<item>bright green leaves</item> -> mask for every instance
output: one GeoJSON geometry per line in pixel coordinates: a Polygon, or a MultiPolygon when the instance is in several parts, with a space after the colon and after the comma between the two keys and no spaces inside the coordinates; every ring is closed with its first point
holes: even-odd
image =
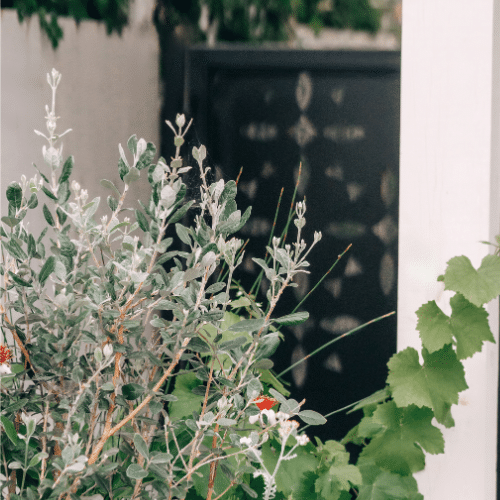
{"type": "Polygon", "coordinates": [[[418,317],[417,329],[419,330],[423,346],[430,352],[436,351],[453,342],[453,333],[450,327],[448,316],[444,314],[434,301],[430,301],[419,308],[416,313],[418,317]]]}
{"type": "Polygon", "coordinates": [[[448,261],[448,266],[444,275],[445,289],[454,291],[460,293],[471,302],[478,307],[483,304],[487,303],[500,294],[500,257],[495,255],[489,255],[483,258],[481,265],[476,271],[468,258],[464,256],[455,257],[448,261]]]}
{"type": "Polygon", "coordinates": [[[349,453],[347,453],[343,445],[335,441],[328,441],[319,447],[320,467],[318,471],[319,475],[315,482],[315,492],[325,499],[332,500],[338,500],[341,496],[342,491],[349,491],[352,485],[356,486],[362,484],[362,477],[360,471],[356,466],[349,464],[349,453]]]}
{"type": "Polygon", "coordinates": [[[413,404],[419,407],[426,406],[434,410],[436,419],[447,426],[453,425],[450,413],[451,404],[458,404],[458,393],[468,388],[465,379],[464,369],[451,346],[447,345],[442,349],[430,354],[424,347],[423,352],[424,364],[420,365],[418,353],[414,348],[408,348],[394,355],[390,360],[388,364],[390,371],[387,379],[395,402],[400,408],[413,404]]]}
{"type": "Polygon", "coordinates": [[[464,298],[461,294],[456,294],[451,300],[452,314],[450,318],[441,311],[434,301],[429,302],[421,307],[417,312],[419,320],[417,324],[423,346],[431,353],[441,349],[446,345],[455,343],[458,359],[464,359],[470,357],[477,352],[481,351],[483,342],[487,341],[494,342],[494,338],[490,330],[487,318],[488,314],[483,307],[477,307],[464,298]]]}
{"type": "Polygon", "coordinates": [[[363,478],[363,483],[359,490],[359,495],[356,500],[423,500],[423,496],[418,493],[418,488],[415,479],[411,476],[403,476],[383,470],[369,462],[364,462],[359,465],[363,478]]]}
{"type": "Polygon", "coordinates": [[[369,420],[380,426],[380,430],[363,450],[361,456],[363,460],[367,459],[372,460],[380,467],[391,472],[403,475],[407,475],[423,469],[425,464],[425,458],[422,448],[432,454],[442,453],[444,449],[444,441],[441,431],[431,424],[433,413],[430,408],[419,408],[414,405],[403,408],[398,408],[393,400],[378,406],[369,420]]]}
{"type": "Polygon", "coordinates": [[[17,445],[18,439],[17,432],[16,432],[14,424],[6,417],[2,415],[0,415],[0,420],[3,427],[8,437],[12,442],[15,445],[17,445]]]}
{"type": "MultiPolygon", "coordinates": [[[[282,492],[287,497],[293,494],[295,499],[295,494],[298,490],[302,481],[304,481],[306,474],[316,471],[320,461],[314,456],[315,447],[310,443],[305,446],[300,446],[295,449],[296,457],[292,460],[282,461],[278,470],[276,477],[276,483],[278,491],[282,492]]],[[[262,447],[262,457],[268,471],[274,471],[278,458],[281,445],[273,439],[266,442],[262,447]]]]}
{"type": "Polygon", "coordinates": [[[472,356],[477,352],[481,352],[483,341],[495,342],[494,338],[490,330],[487,317],[489,316],[483,307],[477,307],[467,300],[460,294],[456,294],[450,301],[452,309],[451,324],[457,343],[457,355],[459,359],[464,359],[472,356]]]}
{"type": "Polygon", "coordinates": [[[203,400],[203,396],[193,394],[191,390],[203,383],[192,373],[188,373],[186,374],[178,375],[176,378],[174,391],[172,393],[177,399],[177,401],[171,402],[169,406],[169,416],[171,420],[175,420],[191,416],[194,411],[199,411],[203,400]]]}

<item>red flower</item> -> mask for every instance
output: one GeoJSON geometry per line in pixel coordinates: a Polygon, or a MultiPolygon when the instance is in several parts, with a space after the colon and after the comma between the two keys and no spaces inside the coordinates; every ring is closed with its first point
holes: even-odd
{"type": "Polygon", "coordinates": [[[10,349],[6,346],[2,344],[0,344],[0,364],[9,363],[12,358],[12,353],[10,349]]]}
{"type": "Polygon", "coordinates": [[[255,403],[260,410],[269,410],[278,403],[278,401],[270,396],[263,395],[258,398],[253,400],[252,402],[255,403]]]}

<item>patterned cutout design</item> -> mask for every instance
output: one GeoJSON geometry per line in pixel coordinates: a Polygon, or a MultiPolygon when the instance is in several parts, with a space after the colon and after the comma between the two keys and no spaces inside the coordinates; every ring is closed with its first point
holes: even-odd
{"type": "MultiPolygon", "coordinates": [[[[247,247],[241,274],[238,278],[247,290],[261,270],[250,258],[264,258],[281,187],[284,191],[275,234],[280,235],[284,227],[297,177],[298,167],[302,162],[301,180],[297,192],[297,201],[306,197],[307,207],[304,237],[310,243],[314,230],[321,230],[324,238],[310,254],[310,274],[300,274],[294,280],[296,287],[286,291],[275,313],[276,317],[289,313],[322,277],[342,251],[352,242],[353,247],[301,307],[310,312],[310,319],[303,325],[281,329],[286,340],[273,359],[278,373],[330,340],[382,314],[394,310],[396,302],[398,129],[399,75],[389,78],[374,71],[348,73],[320,70],[286,70],[266,68],[262,70],[216,70],[211,80],[208,122],[213,143],[206,146],[212,151],[214,161],[224,169],[226,179],[236,177],[241,166],[244,171],[239,184],[238,207],[242,210],[252,204],[252,216],[240,236],[252,238],[247,247]]],[[[383,387],[386,374],[386,363],[395,350],[395,323],[377,323],[323,351],[296,367],[289,378],[296,399],[306,398],[308,407],[326,414],[383,387]]],[[[315,430],[321,439],[340,439],[353,424],[353,417],[336,415],[335,420],[315,430]]],[[[296,232],[292,223],[286,236],[288,243],[293,243],[296,232]]],[[[260,293],[266,294],[267,282],[263,280],[260,293]]]]}

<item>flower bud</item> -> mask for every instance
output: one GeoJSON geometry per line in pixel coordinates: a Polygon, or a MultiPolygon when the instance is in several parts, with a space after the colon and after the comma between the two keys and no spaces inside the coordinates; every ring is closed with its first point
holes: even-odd
{"type": "Polygon", "coordinates": [[[185,122],[185,115],[183,114],[177,114],[176,117],[176,125],[181,128],[184,126],[185,122]]]}
{"type": "Polygon", "coordinates": [[[112,344],[108,343],[104,346],[103,351],[103,353],[106,358],[110,357],[113,353],[113,348],[112,344]]]}

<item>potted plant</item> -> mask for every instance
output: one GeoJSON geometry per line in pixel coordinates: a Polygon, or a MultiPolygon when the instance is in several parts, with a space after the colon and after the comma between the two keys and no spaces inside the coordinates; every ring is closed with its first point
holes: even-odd
{"type": "Polygon", "coordinates": [[[451,406],[458,402],[458,393],[467,387],[461,361],[481,350],[483,341],[493,341],[483,305],[499,294],[500,256],[488,255],[476,273],[465,256],[452,258],[441,280],[457,294],[451,299],[452,315],[448,317],[431,301],[416,312],[423,345],[421,364],[417,351],[409,348],[391,358],[386,389],[350,406],[364,411],[363,420],[341,442],[314,440],[309,427],[327,421],[304,402],[294,400],[272,369],[269,357],[280,342],[280,327],[306,321],[308,314],[303,310],[279,317],[274,314],[278,300],[297,275],[308,270],[307,256],[322,237],[318,232],[309,244],[302,238],[306,209],[305,202],[294,203],[290,215],[296,230],[292,240],[274,235],[265,258],[256,260],[270,282],[266,302],[261,304],[232,281],[243,256],[242,241],[232,236],[247,220],[250,212],[241,213],[236,207],[236,182],[209,182],[205,146],[192,149],[200,180],[200,199],[187,200],[183,175],[192,169],[180,154],[189,125],[182,114],[169,124],[174,136],[174,156],[154,162],[155,146],[133,135],[127,142],[128,154],[120,145],[118,165],[122,186],[103,180],[111,192],[107,200],[109,212],[96,220],[100,198],[90,199],[88,192],[71,179],[74,158],[63,160],[55,110],[56,89],[62,76],[54,69],[48,79],[53,98],[46,118],[48,146],[42,147],[46,166],[33,177],[7,186],[8,214],[1,218],[2,284],[0,367],[1,412],[0,477],[4,499],[161,499],[298,498],[339,499],[422,499],[412,474],[424,467],[424,453],[443,453],[444,444],[441,432],[431,419],[452,427],[451,406]],[[152,195],[137,209],[127,209],[127,189],[142,175],[147,175],[152,195]],[[41,206],[47,225],[37,240],[22,222],[27,213],[41,206]],[[186,250],[173,250],[173,238],[163,236],[170,225],[186,250]],[[348,442],[362,447],[357,461],[345,450],[348,442]],[[195,215],[191,225],[184,225],[188,211],[195,215]]]}

